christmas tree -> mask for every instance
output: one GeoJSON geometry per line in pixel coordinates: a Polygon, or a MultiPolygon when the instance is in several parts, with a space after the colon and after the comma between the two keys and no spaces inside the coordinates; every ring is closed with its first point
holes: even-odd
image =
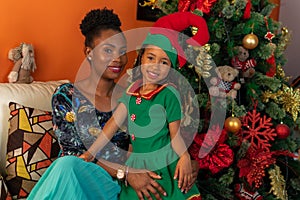
{"type": "MultiPolygon", "coordinates": [[[[189,149],[192,157],[199,162],[200,169],[197,184],[204,200],[227,199],[283,199],[295,200],[300,198],[300,166],[299,157],[297,152],[300,147],[296,134],[300,123],[300,90],[290,86],[283,70],[286,60],[284,56],[284,52],[290,40],[291,35],[288,29],[279,22],[269,17],[276,5],[268,0],[156,0],[152,1],[146,1],[148,6],[159,10],[164,15],[176,12],[192,12],[205,18],[210,32],[210,40],[208,44],[200,48],[186,47],[186,57],[196,58],[194,63],[192,62],[177,70],[186,77],[194,89],[196,96],[192,101],[196,100],[200,111],[200,120],[197,120],[198,131],[189,149]],[[235,73],[234,80],[230,80],[221,87],[217,80],[225,77],[217,77],[227,72],[235,73]],[[224,110],[225,120],[213,120],[213,116],[217,115],[224,110]],[[225,86],[234,82],[235,86],[225,86]]],[[[191,36],[197,30],[194,26],[183,32],[191,36]]]]}

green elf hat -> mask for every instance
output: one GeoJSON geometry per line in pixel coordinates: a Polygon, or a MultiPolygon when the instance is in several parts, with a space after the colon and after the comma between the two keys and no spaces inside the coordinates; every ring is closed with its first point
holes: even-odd
{"type": "Polygon", "coordinates": [[[198,28],[197,33],[192,37],[186,40],[186,43],[193,46],[202,46],[206,44],[209,40],[209,34],[207,25],[205,19],[198,15],[194,14],[190,12],[177,12],[162,17],[157,20],[151,28],[149,33],[143,43],[143,45],[154,45],[159,47],[165,51],[169,58],[173,66],[176,67],[178,59],[179,67],[183,67],[186,62],[186,58],[183,50],[178,41],[179,32],[182,31],[191,26],[198,28]]]}
{"type": "Polygon", "coordinates": [[[161,34],[154,34],[148,33],[148,35],[145,40],[144,39],[143,45],[154,45],[159,47],[165,51],[165,52],[168,56],[171,62],[174,67],[177,65],[177,51],[172,45],[169,39],[165,36],[161,34]]]}

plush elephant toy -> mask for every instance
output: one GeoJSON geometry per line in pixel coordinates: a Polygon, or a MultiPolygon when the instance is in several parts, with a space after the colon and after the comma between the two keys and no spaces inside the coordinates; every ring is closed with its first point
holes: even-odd
{"type": "Polygon", "coordinates": [[[9,49],[8,57],[10,60],[14,62],[14,66],[12,70],[9,74],[8,77],[8,81],[11,83],[29,83],[33,82],[33,78],[31,75],[32,71],[33,73],[37,67],[36,66],[33,47],[31,44],[21,43],[21,45],[17,47],[10,50],[9,49]]]}

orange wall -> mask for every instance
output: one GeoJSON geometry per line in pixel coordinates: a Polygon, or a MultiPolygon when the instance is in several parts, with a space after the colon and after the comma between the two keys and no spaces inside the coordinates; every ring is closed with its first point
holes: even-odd
{"type": "Polygon", "coordinates": [[[37,66],[37,70],[32,74],[35,80],[41,81],[65,79],[74,80],[78,69],[84,58],[83,49],[83,45],[84,39],[80,32],[79,25],[86,13],[92,9],[107,7],[114,10],[119,16],[122,22],[122,29],[127,30],[138,27],[151,26],[152,22],[136,20],[137,0],[41,0],[28,0],[24,1],[16,0],[1,0],[0,11],[0,82],[7,82],[7,77],[13,66],[13,62],[8,59],[7,56],[9,49],[16,47],[22,42],[31,43],[35,49],[35,55],[37,66]]]}
{"type": "MultiPolygon", "coordinates": [[[[28,0],[24,1],[16,0],[1,0],[0,11],[0,82],[7,82],[7,76],[13,67],[13,63],[7,57],[9,49],[16,47],[22,42],[30,43],[34,45],[37,65],[37,69],[33,74],[34,79],[41,81],[64,79],[74,80],[78,69],[84,57],[83,50],[83,38],[79,29],[79,25],[81,20],[89,10],[106,6],[110,9],[114,9],[121,19],[122,23],[122,29],[127,30],[139,27],[150,26],[154,23],[144,21],[136,20],[137,0],[41,0],[28,0]]],[[[277,7],[272,14],[276,20],[278,17],[279,7],[277,7]]],[[[129,66],[136,54],[131,54],[129,66]]],[[[270,0],[274,2],[278,2],[281,0],[270,0]]]]}

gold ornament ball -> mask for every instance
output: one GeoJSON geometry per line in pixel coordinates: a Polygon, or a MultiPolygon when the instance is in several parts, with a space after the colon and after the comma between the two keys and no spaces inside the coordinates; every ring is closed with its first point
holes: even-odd
{"type": "Polygon", "coordinates": [[[233,133],[237,133],[241,128],[241,120],[240,122],[239,118],[235,117],[228,117],[225,121],[224,126],[226,130],[233,133]]]}
{"type": "Polygon", "coordinates": [[[282,30],[282,35],[284,35],[284,36],[288,34],[289,32],[288,28],[286,27],[284,27],[280,30],[282,30]]]}
{"type": "Polygon", "coordinates": [[[243,47],[247,49],[252,49],[256,48],[259,42],[258,38],[255,34],[251,33],[252,34],[246,34],[248,35],[244,36],[242,43],[243,43],[243,47]]]}

